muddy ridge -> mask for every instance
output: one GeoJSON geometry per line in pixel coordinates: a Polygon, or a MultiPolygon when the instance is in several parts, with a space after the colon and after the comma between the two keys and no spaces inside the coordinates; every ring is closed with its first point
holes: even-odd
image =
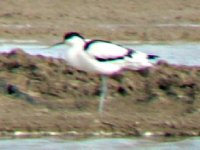
{"type": "Polygon", "coordinates": [[[114,77],[109,79],[109,94],[106,101],[103,115],[99,116],[97,110],[98,106],[99,86],[100,81],[98,76],[78,71],[66,65],[63,60],[41,56],[33,56],[26,53],[20,49],[15,49],[10,52],[0,54],[0,116],[0,132],[7,131],[5,132],[26,131],[30,132],[37,131],[51,131],[62,132],[75,131],[80,133],[97,132],[101,131],[115,133],[122,133],[125,135],[143,135],[146,131],[167,136],[180,135],[200,135],[200,123],[199,119],[200,109],[200,67],[177,66],[161,61],[157,63],[155,68],[144,72],[125,72],[119,77],[114,77]]]}

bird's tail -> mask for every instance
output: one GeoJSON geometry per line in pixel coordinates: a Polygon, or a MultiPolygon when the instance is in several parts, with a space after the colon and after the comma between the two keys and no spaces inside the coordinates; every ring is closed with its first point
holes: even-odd
{"type": "Polygon", "coordinates": [[[159,58],[159,56],[150,54],[148,56],[147,54],[147,58],[150,60],[153,60],[159,58]]]}
{"type": "Polygon", "coordinates": [[[148,54],[138,51],[136,52],[135,52],[129,60],[129,65],[128,65],[124,68],[127,68],[133,70],[141,70],[145,68],[149,68],[154,66],[153,65],[156,60],[159,56],[152,54],[148,54]]]}

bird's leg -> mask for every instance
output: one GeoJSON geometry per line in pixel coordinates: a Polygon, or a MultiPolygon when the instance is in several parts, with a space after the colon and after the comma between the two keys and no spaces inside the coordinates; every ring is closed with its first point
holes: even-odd
{"type": "Polygon", "coordinates": [[[104,102],[107,94],[107,76],[103,75],[101,77],[101,92],[100,97],[99,108],[98,112],[99,110],[99,113],[102,113],[103,111],[104,102]]]}

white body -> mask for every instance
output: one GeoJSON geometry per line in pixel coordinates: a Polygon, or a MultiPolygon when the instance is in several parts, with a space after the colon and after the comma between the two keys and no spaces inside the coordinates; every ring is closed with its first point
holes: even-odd
{"type": "Polygon", "coordinates": [[[117,45],[110,43],[103,42],[95,43],[89,47],[89,49],[85,51],[84,48],[85,42],[82,38],[77,37],[75,38],[74,38],[70,41],[66,41],[70,47],[65,51],[64,56],[68,64],[80,70],[82,70],[88,72],[107,75],[111,75],[119,73],[120,71],[128,69],[133,70],[138,70],[143,69],[149,67],[153,66],[152,65],[147,58],[147,54],[137,51],[135,51],[132,56],[133,57],[125,57],[122,59],[118,59],[111,61],[98,61],[95,57],[107,58],[112,57],[123,56],[127,53],[127,49],[117,45]]]}
{"type": "Polygon", "coordinates": [[[69,46],[69,48],[65,50],[63,54],[62,53],[62,58],[70,65],[77,69],[87,72],[89,72],[102,75],[101,76],[102,82],[101,88],[101,92],[99,106],[99,113],[103,112],[103,106],[105,99],[107,91],[107,87],[106,76],[110,75],[117,74],[123,70],[138,70],[143,69],[148,67],[152,67],[152,65],[149,61],[148,59],[150,58],[154,58],[154,56],[152,55],[148,55],[144,53],[125,48],[121,46],[110,43],[110,42],[98,40],[93,40],[89,41],[85,39],[79,34],[75,32],[71,32],[64,35],[64,41],[60,43],[55,44],[54,46],[56,45],[65,44],[69,46]]]}

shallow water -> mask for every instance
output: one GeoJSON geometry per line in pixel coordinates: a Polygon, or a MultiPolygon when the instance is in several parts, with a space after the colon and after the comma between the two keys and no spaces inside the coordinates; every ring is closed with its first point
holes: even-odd
{"type": "Polygon", "coordinates": [[[28,150],[26,149],[33,150],[65,150],[63,149],[69,150],[73,149],[74,150],[133,150],[131,149],[138,150],[189,150],[199,150],[200,146],[200,140],[199,138],[189,139],[181,141],[175,142],[157,142],[149,140],[139,139],[140,140],[135,139],[117,138],[91,139],[75,141],[61,139],[51,138],[43,138],[39,139],[8,139],[0,140],[0,149],[5,150],[28,150]]]}
{"type": "MultiPolygon", "coordinates": [[[[142,51],[147,53],[159,55],[160,59],[165,60],[172,64],[194,66],[198,66],[200,63],[200,43],[189,43],[178,42],[174,43],[137,43],[123,45],[126,47],[133,48],[133,49],[142,51]]],[[[1,43],[0,41],[0,51],[8,52],[12,49],[16,48],[20,48],[33,55],[41,55],[59,58],[62,58],[63,50],[67,49],[67,46],[59,46],[52,48],[50,48],[46,45],[40,44],[36,42],[34,43],[33,41],[27,44],[24,40],[23,43],[18,42],[12,43],[1,43]]]]}

